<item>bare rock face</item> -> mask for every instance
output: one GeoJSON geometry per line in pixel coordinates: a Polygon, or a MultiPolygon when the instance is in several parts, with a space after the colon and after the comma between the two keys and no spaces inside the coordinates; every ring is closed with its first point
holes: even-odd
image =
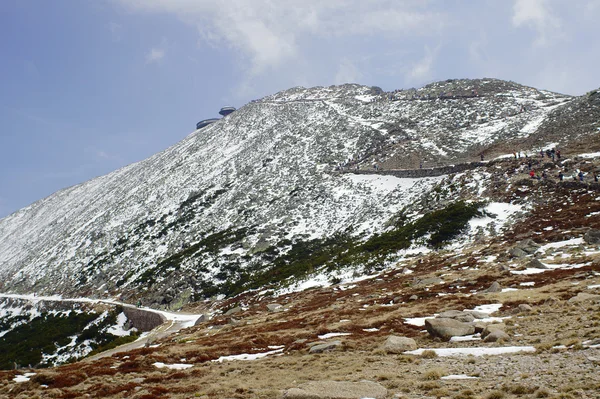
{"type": "Polygon", "coordinates": [[[383,349],[388,353],[397,354],[402,353],[406,351],[413,350],[417,349],[417,345],[414,339],[406,337],[394,336],[389,336],[383,345],[383,349]]]}
{"type": "Polygon", "coordinates": [[[387,389],[375,382],[364,380],[365,381],[353,382],[327,381],[312,381],[301,385],[297,388],[292,388],[284,392],[283,398],[290,399],[354,399],[367,398],[384,399],[387,394],[387,389]]]}
{"type": "Polygon", "coordinates": [[[470,335],[475,333],[475,327],[471,324],[458,321],[454,319],[446,318],[437,318],[433,319],[425,319],[425,326],[429,334],[433,337],[438,337],[447,340],[454,336],[461,336],[470,335]]]}

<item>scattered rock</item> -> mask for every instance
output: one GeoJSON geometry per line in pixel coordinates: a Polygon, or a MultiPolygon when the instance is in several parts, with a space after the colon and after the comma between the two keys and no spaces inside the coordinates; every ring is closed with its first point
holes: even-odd
{"type": "Polygon", "coordinates": [[[413,350],[417,349],[417,345],[414,339],[406,337],[394,336],[389,336],[385,342],[383,348],[387,353],[398,354],[406,351],[413,350]]]}
{"type": "Polygon", "coordinates": [[[596,357],[588,356],[587,359],[591,362],[595,364],[600,365],[600,357],[596,357]]]}
{"type": "Polygon", "coordinates": [[[365,398],[384,399],[387,395],[387,389],[378,383],[365,380],[358,382],[322,381],[313,381],[302,384],[297,388],[292,388],[284,392],[283,398],[290,399],[356,399],[365,398]]]}
{"type": "Polygon", "coordinates": [[[413,296],[409,297],[409,300],[412,301],[418,300],[420,298],[416,295],[411,295],[413,296]]]}
{"type": "Polygon", "coordinates": [[[393,303],[397,304],[402,302],[402,297],[398,296],[393,298],[393,303]]]}
{"type": "Polygon", "coordinates": [[[502,287],[500,285],[496,280],[495,282],[493,282],[491,286],[486,289],[481,292],[483,293],[493,293],[500,292],[502,291],[502,287]]]}
{"type": "Polygon", "coordinates": [[[429,334],[433,337],[438,337],[447,340],[454,336],[462,336],[474,334],[475,330],[474,325],[447,318],[436,318],[434,319],[425,319],[425,326],[429,334]]]}
{"type": "Polygon", "coordinates": [[[596,244],[600,244],[600,230],[596,229],[590,229],[584,234],[583,239],[587,244],[595,245],[596,244]]]}
{"type": "Polygon", "coordinates": [[[325,343],[313,345],[309,350],[309,353],[313,354],[316,353],[320,353],[328,351],[332,351],[342,346],[342,342],[338,340],[334,341],[333,341],[325,343]]]}

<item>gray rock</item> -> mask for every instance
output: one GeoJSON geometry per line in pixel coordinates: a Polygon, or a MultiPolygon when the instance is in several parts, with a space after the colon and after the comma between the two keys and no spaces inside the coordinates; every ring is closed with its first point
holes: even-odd
{"type": "Polygon", "coordinates": [[[516,244],[516,248],[518,248],[529,254],[532,254],[536,252],[541,246],[533,241],[532,239],[528,239],[520,241],[516,244]]]}
{"type": "Polygon", "coordinates": [[[274,312],[279,312],[283,311],[283,308],[281,304],[273,303],[271,304],[267,304],[266,306],[269,311],[274,312]]]}
{"type": "Polygon", "coordinates": [[[302,384],[297,388],[291,388],[284,392],[283,398],[290,399],[356,399],[365,398],[384,399],[387,395],[387,389],[380,384],[370,381],[353,382],[327,381],[313,381],[302,384]]]}
{"type": "Polygon", "coordinates": [[[500,292],[502,291],[502,287],[500,285],[496,280],[495,282],[493,282],[491,286],[481,292],[485,293],[493,293],[500,292]]]}
{"type": "Polygon", "coordinates": [[[509,251],[509,254],[513,257],[519,258],[523,258],[527,256],[528,254],[528,253],[517,247],[513,248],[512,247],[509,251]]]}
{"type": "Polygon", "coordinates": [[[504,331],[506,327],[506,325],[501,323],[492,323],[494,324],[489,324],[485,327],[481,333],[482,338],[484,339],[489,335],[495,331],[504,331]]]}
{"type": "Polygon", "coordinates": [[[450,310],[441,313],[435,318],[449,318],[468,323],[474,321],[475,317],[471,314],[470,313],[456,310],[450,310]]]}
{"type": "Polygon", "coordinates": [[[479,311],[471,310],[466,310],[463,312],[471,314],[475,319],[484,319],[489,317],[490,315],[487,313],[479,311]]]}
{"type": "Polygon", "coordinates": [[[599,302],[600,300],[600,295],[596,294],[591,294],[580,292],[577,296],[573,297],[568,300],[569,303],[573,303],[588,302],[588,301],[593,302],[599,302]]]}
{"type": "Polygon", "coordinates": [[[531,312],[533,310],[531,306],[527,304],[520,304],[518,307],[519,311],[524,312],[531,312]]]}
{"type": "Polygon", "coordinates": [[[476,333],[482,333],[483,331],[487,326],[487,324],[483,322],[476,322],[472,324],[474,326],[475,332],[476,333]]]}
{"type": "Polygon", "coordinates": [[[421,286],[426,286],[440,284],[444,283],[444,280],[438,277],[433,277],[429,278],[426,278],[421,280],[417,280],[416,283],[416,285],[421,286]]]}
{"type": "Polygon", "coordinates": [[[586,243],[591,245],[600,244],[600,230],[596,229],[590,229],[584,234],[583,238],[586,243]]]}
{"type": "Polygon", "coordinates": [[[387,353],[398,354],[406,351],[413,350],[417,349],[417,345],[414,339],[406,337],[394,336],[389,336],[384,343],[383,348],[387,353]]]}
{"type": "Polygon", "coordinates": [[[454,319],[446,318],[436,318],[434,319],[425,319],[425,326],[429,334],[433,337],[438,337],[447,340],[454,336],[462,336],[474,334],[475,330],[473,324],[464,323],[454,319]]]}
{"type": "Polygon", "coordinates": [[[527,261],[526,267],[529,268],[544,269],[548,269],[548,267],[542,263],[542,262],[537,259],[533,259],[528,262],[527,261]]]}
{"type": "Polygon", "coordinates": [[[416,295],[411,295],[413,296],[409,297],[409,300],[412,301],[418,300],[420,298],[416,295]]]}
{"type": "Polygon", "coordinates": [[[228,310],[225,314],[227,316],[238,313],[242,312],[243,310],[242,308],[238,306],[228,310]]]}
{"type": "Polygon", "coordinates": [[[332,351],[342,346],[342,342],[337,340],[336,341],[326,342],[328,343],[318,344],[313,346],[309,349],[309,353],[313,354],[316,353],[321,353],[327,351],[332,351]]]}
{"type": "Polygon", "coordinates": [[[495,329],[490,332],[483,340],[485,342],[491,342],[506,341],[510,340],[510,336],[504,331],[500,329],[495,329]]]}

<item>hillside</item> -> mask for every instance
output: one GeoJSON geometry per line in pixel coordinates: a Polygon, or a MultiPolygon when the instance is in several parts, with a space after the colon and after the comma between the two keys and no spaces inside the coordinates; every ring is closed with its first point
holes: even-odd
{"type": "Polygon", "coordinates": [[[384,92],[378,88],[354,85],[290,89],[253,102],[151,158],[54,194],[0,220],[0,369],[19,368],[0,373],[0,397],[103,398],[394,398],[510,399],[515,398],[595,398],[600,387],[597,375],[600,353],[600,186],[594,177],[600,172],[600,102],[596,91],[574,98],[495,79],[441,81],[418,89],[384,92]],[[539,150],[560,149],[552,158],[539,150]],[[119,349],[105,350],[139,338],[119,349]],[[156,308],[182,310],[175,314],[156,308]]]}
{"type": "MultiPolygon", "coordinates": [[[[396,227],[400,221],[415,222],[415,217],[439,209],[428,204],[431,190],[440,190],[440,178],[403,179],[335,173],[341,164],[363,170],[429,167],[476,160],[482,152],[486,159],[517,151],[537,150],[545,136],[538,128],[543,124],[563,120],[569,109],[589,106],[585,100],[491,79],[442,81],[420,89],[387,93],[376,88],[353,85],[287,90],[251,103],[218,122],[191,134],[178,144],[150,158],[87,182],[58,192],[0,220],[0,291],[6,292],[119,297],[133,303],[139,298],[158,306],[177,308],[188,302],[220,294],[231,295],[268,284],[289,284],[288,278],[312,274],[323,266],[317,255],[330,250],[341,250],[348,241],[356,248],[374,235],[396,227]],[[293,264],[301,253],[312,256],[310,263],[293,264]],[[535,148],[524,145],[535,136],[535,148]]],[[[373,269],[374,263],[370,257],[328,266],[332,279],[359,270],[373,269]]],[[[407,242],[430,233],[424,226],[410,233],[407,242]]],[[[547,139],[543,145],[568,145],[568,140],[547,139]]]]}

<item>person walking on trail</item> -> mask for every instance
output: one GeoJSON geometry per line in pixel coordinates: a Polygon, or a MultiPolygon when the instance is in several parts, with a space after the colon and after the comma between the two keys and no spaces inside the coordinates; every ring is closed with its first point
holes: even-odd
{"type": "Polygon", "coordinates": [[[545,180],[547,177],[547,175],[545,169],[542,173],[541,177],[545,180]]]}
{"type": "Polygon", "coordinates": [[[141,308],[142,304],[142,301],[140,300],[138,300],[136,306],[138,307],[136,308],[141,308]]]}
{"type": "Polygon", "coordinates": [[[543,149],[541,150],[540,151],[541,158],[544,158],[544,153],[543,149]]]}
{"type": "Polygon", "coordinates": [[[560,160],[561,158],[561,154],[560,149],[559,151],[557,148],[556,153],[557,160],[560,160]]]}
{"type": "Polygon", "coordinates": [[[559,171],[558,177],[560,181],[563,181],[564,176],[562,172],[563,171],[559,171]]]}
{"type": "Polygon", "coordinates": [[[484,156],[482,152],[480,155],[480,158],[483,163],[484,159],[484,156]]]}
{"type": "Polygon", "coordinates": [[[598,175],[595,171],[593,174],[594,182],[598,182],[599,180],[598,175]]]}
{"type": "Polygon", "coordinates": [[[578,175],[580,183],[581,182],[585,181],[584,180],[584,173],[581,171],[579,171],[578,175]]]}

